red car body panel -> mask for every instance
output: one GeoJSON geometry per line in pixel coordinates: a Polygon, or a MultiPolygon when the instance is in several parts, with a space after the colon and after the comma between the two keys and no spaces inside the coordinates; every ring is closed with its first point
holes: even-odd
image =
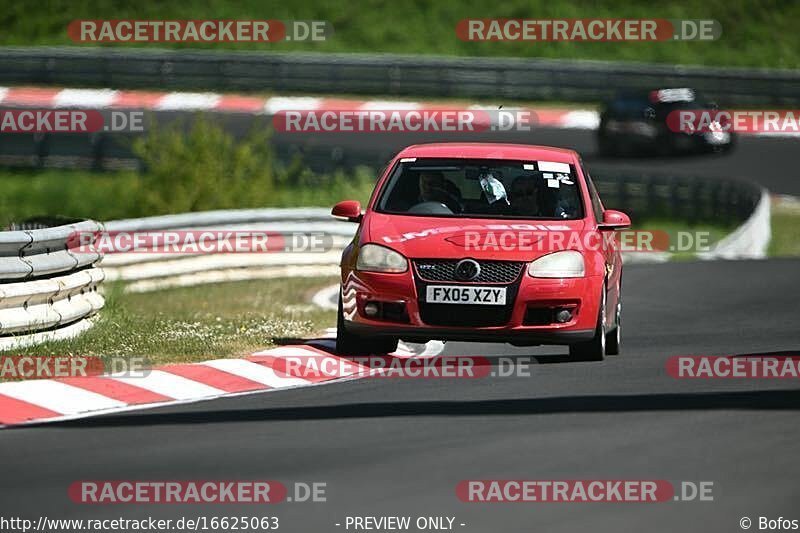
{"type": "MultiPolygon", "coordinates": [[[[592,208],[591,198],[579,157],[574,151],[555,148],[521,145],[473,143],[440,143],[408,147],[396,155],[379,179],[352,243],[344,250],[341,263],[343,312],[346,328],[365,336],[390,336],[419,341],[430,339],[509,342],[523,344],[565,344],[587,340],[593,336],[599,314],[602,286],[606,284],[606,325],[612,325],[620,291],[622,262],[618,247],[614,246],[584,251],[586,276],[578,278],[534,278],[528,275],[526,265],[518,277],[511,312],[502,324],[486,326],[445,326],[428,324],[422,317],[419,289],[421,280],[413,261],[417,259],[464,259],[529,262],[549,253],[570,248],[569,243],[601,231],[592,208]],[[380,192],[399,160],[412,157],[421,158],[454,158],[562,162],[574,165],[579,179],[584,218],[577,220],[534,220],[478,218],[456,218],[387,214],[374,211],[380,192]],[[539,233],[562,233],[564,238],[550,239],[556,244],[542,249],[523,251],[512,247],[485,249],[464,249],[465,232],[475,233],[519,230],[529,228],[539,233]],[[403,273],[362,272],[356,269],[358,249],[368,243],[379,244],[399,252],[409,260],[409,268],[403,273]],[[385,302],[403,305],[407,315],[403,321],[370,319],[363,310],[366,301],[385,302]],[[567,323],[525,324],[527,309],[562,308],[571,308],[573,316],[567,323]]],[[[459,313],[459,304],[445,304],[453,307],[453,313],[459,313]]],[[[446,284],[462,286],[471,284],[447,281],[446,284]]]]}

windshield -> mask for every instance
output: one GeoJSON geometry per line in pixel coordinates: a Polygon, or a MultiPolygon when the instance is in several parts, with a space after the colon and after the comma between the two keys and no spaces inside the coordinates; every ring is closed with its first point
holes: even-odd
{"type": "Polygon", "coordinates": [[[383,188],[377,203],[377,211],[395,214],[475,218],[570,219],[583,218],[583,209],[574,168],[570,164],[544,161],[530,161],[450,159],[414,159],[400,162],[383,188]]]}

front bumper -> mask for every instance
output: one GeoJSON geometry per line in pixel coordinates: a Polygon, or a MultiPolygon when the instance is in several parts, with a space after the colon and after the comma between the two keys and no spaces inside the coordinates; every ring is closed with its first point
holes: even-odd
{"type": "Polygon", "coordinates": [[[507,287],[507,302],[505,306],[446,304],[430,304],[424,301],[425,289],[429,283],[418,278],[411,270],[402,274],[386,274],[350,271],[344,274],[342,285],[342,297],[345,325],[348,330],[366,337],[393,337],[419,342],[433,339],[481,342],[503,342],[517,344],[568,344],[593,338],[598,316],[603,276],[562,279],[531,278],[523,271],[513,283],[486,285],[436,281],[436,285],[507,287]],[[388,318],[368,318],[363,307],[370,302],[376,302],[383,308],[394,310],[388,318]],[[570,309],[573,318],[563,324],[548,320],[550,309],[570,309]]]}

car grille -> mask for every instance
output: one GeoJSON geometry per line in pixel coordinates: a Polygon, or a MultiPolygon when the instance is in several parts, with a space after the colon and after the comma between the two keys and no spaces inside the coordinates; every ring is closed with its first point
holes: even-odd
{"type": "MultiPolygon", "coordinates": [[[[480,268],[480,275],[467,283],[499,283],[506,284],[515,281],[518,277],[525,263],[509,261],[478,261],[480,268]]],[[[414,261],[415,270],[420,279],[430,282],[464,282],[455,278],[455,267],[460,260],[423,259],[414,261]]]]}

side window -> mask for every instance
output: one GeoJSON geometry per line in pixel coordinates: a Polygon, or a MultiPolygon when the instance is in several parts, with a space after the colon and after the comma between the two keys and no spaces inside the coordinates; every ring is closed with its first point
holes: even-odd
{"type": "Polygon", "coordinates": [[[589,174],[583,165],[580,165],[587,183],[591,200],[593,212],[597,221],[602,221],[604,209],[594,184],[589,174]]]}

